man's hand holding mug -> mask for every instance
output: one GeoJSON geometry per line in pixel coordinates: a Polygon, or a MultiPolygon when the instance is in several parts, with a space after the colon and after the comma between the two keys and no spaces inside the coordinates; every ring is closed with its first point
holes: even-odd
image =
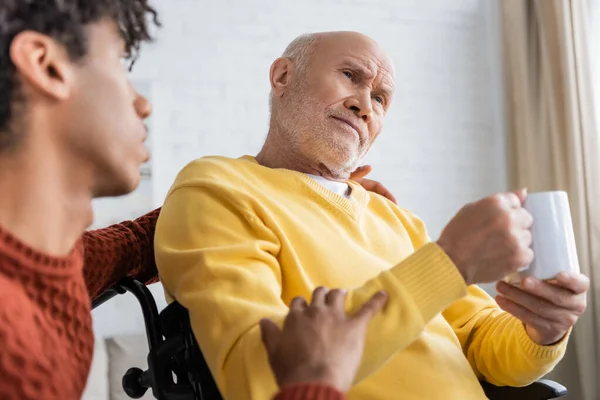
{"type": "Polygon", "coordinates": [[[531,339],[541,345],[550,345],[561,340],[585,310],[589,279],[580,273],[568,200],[566,192],[544,192],[528,195],[524,189],[516,192],[498,194],[467,205],[446,226],[437,242],[453,261],[468,285],[498,281],[496,301],[501,308],[523,322],[531,339]]]}

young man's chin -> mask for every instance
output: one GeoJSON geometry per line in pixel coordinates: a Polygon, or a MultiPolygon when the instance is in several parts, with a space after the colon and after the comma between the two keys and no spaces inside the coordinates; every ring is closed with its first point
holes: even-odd
{"type": "Polygon", "coordinates": [[[105,181],[104,184],[97,188],[94,194],[94,198],[109,197],[114,197],[126,195],[134,191],[139,185],[141,177],[139,169],[136,169],[135,173],[132,173],[128,176],[114,177],[105,181]]]}

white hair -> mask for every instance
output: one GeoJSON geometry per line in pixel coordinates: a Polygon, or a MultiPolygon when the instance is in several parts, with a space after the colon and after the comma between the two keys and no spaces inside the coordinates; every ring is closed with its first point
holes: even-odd
{"type": "MultiPolygon", "coordinates": [[[[316,44],[319,38],[319,33],[306,33],[297,37],[291,42],[288,45],[285,49],[281,57],[290,59],[294,64],[299,74],[301,75],[305,73],[310,63],[313,54],[316,48],[316,44]]],[[[269,96],[269,111],[272,112],[272,91],[269,96]]]]}
{"type": "Polygon", "coordinates": [[[308,33],[299,36],[290,43],[283,52],[282,57],[289,58],[295,65],[299,71],[304,72],[310,63],[313,54],[316,47],[315,45],[319,38],[319,34],[315,33],[308,33]]]}

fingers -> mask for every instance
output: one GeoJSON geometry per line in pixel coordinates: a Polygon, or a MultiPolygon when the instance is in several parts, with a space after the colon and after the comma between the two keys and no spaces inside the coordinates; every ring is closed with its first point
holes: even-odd
{"type": "Polygon", "coordinates": [[[527,210],[522,208],[511,211],[511,225],[510,234],[514,242],[517,246],[513,249],[515,251],[513,260],[515,265],[520,268],[529,265],[533,261],[534,255],[533,251],[531,248],[533,241],[532,233],[530,229],[533,222],[533,219],[531,215],[527,210]]]}
{"type": "Polygon", "coordinates": [[[359,166],[353,173],[351,173],[350,179],[355,180],[363,178],[369,174],[372,171],[372,167],[369,165],[359,166]]]}
{"type": "Polygon", "coordinates": [[[383,185],[380,182],[368,179],[363,179],[372,171],[372,167],[370,165],[366,165],[357,168],[351,175],[350,179],[355,181],[360,184],[363,188],[367,190],[378,194],[386,198],[396,204],[398,203],[395,198],[389,190],[383,185]]]}
{"type": "Polygon", "coordinates": [[[515,317],[527,325],[540,328],[541,327],[547,327],[550,323],[542,317],[536,314],[522,306],[502,296],[497,296],[496,301],[499,307],[515,317]]]}
{"type": "Polygon", "coordinates": [[[324,287],[318,287],[314,290],[312,298],[311,305],[312,306],[324,306],[325,304],[325,298],[328,292],[328,289],[324,287]]]}
{"type": "Polygon", "coordinates": [[[394,195],[388,190],[386,188],[385,193],[383,196],[392,202],[397,205],[398,204],[396,199],[394,195]]]}
{"type": "Polygon", "coordinates": [[[308,306],[307,302],[306,301],[303,297],[298,296],[293,298],[290,304],[290,310],[293,311],[301,311],[305,310],[308,306]]]}
{"type": "Polygon", "coordinates": [[[395,198],[389,190],[382,184],[380,182],[368,179],[356,179],[356,182],[360,184],[365,190],[376,193],[386,198],[396,204],[398,203],[395,198]]]}
{"type": "Polygon", "coordinates": [[[510,208],[515,209],[521,208],[522,204],[521,200],[518,195],[512,192],[508,192],[510,193],[505,193],[501,196],[505,202],[510,208]]]}
{"type": "Polygon", "coordinates": [[[512,192],[504,193],[500,195],[507,205],[511,208],[516,209],[521,208],[527,196],[527,189],[520,189],[512,192]]]}
{"type": "Polygon", "coordinates": [[[589,284],[589,280],[581,274],[582,278],[577,277],[561,278],[562,279],[568,279],[565,284],[561,284],[560,278],[554,281],[557,283],[550,283],[541,281],[532,277],[527,277],[523,279],[521,286],[523,291],[543,299],[559,307],[582,313],[585,308],[586,299],[584,294],[587,290],[589,284]],[[569,284],[569,287],[564,286],[569,284]]]}
{"type": "Polygon", "coordinates": [[[520,229],[518,230],[513,231],[514,238],[516,238],[518,242],[522,249],[528,249],[531,247],[532,243],[532,234],[530,230],[526,229],[520,229]]]}
{"type": "Polygon", "coordinates": [[[261,337],[263,343],[266,349],[269,356],[273,354],[277,347],[281,333],[279,328],[272,320],[264,318],[260,321],[261,337]]]}
{"type": "Polygon", "coordinates": [[[366,302],[352,318],[352,319],[361,323],[368,323],[379,310],[384,306],[386,302],[388,297],[386,293],[382,291],[379,291],[366,302]]]}
{"type": "Polygon", "coordinates": [[[571,310],[555,304],[552,301],[527,292],[526,291],[503,282],[499,282],[497,286],[498,293],[502,296],[498,296],[507,299],[523,308],[528,310],[541,317],[548,320],[565,324],[569,324],[571,310]]]}
{"type": "Polygon", "coordinates": [[[531,214],[525,208],[520,208],[513,211],[512,216],[514,222],[516,226],[520,228],[527,229],[531,228],[533,223],[533,218],[531,214]]]}
{"type": "Polygon", "coordinates": [[[534,253],[532,249],[528,247],[523,250],[522,251],[522,260],[521,267],[526,267],[530,265],[533,261],[535,256],[534,257],[534,253]]]}
{"type": "Polygon", "coordinates": [[[550,345],[556,343],[564,337],[572,325],[567,325],[548,320],[505,298],[499,296],[496,300],[501,309],[514,316],[525,324],[525,328],[529,337],[535,342],[541,345],[550,345]]]}
{"type": "Polygon", "coordinates": [[[521,263],[520,267],[524,267],[531,264],[535,255],[531,247],[532,243],[532,233],[528,230],[521,230],[514,233],[514,235],[519,244],[519,260],[521,263]]]}
{"type": "Polygon", "coordinates": [[[511,192],[516,195],[519,200],[521,205],[525,202],[527,195],[527,188],[522,188],[511,192]]]}
{"type": "Polygon", "coordinates": [[[583,294],[587,292],[590,285],[590,281],[588,277],[580,273],[576,274],[560,273],[556,279],[556,284],[576,294],[583,294]]]}
{"type": "Polygon", "coordinates": [[[335,308],[339,310],[344,310],[344,305],[347,292],[345,289],[335,289],[328,292],[325,298],[325,303],[327,306],[335,308]]]}
{"type": "Polygon", "coordinates": [[[396,204],[397,204],[395,197],[392,194],[384,185],[379,182],[375,181],[371,181],[373,184],[372,190],[371,188],[370,191],[374,192],[386,198],[396,204]]]}

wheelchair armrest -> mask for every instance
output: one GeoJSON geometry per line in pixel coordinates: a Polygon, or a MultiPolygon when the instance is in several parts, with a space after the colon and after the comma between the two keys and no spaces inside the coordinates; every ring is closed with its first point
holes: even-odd
{"type": "Polygon", "coordinates": [[[97,298],[96,298],[92,300],[92,309],[94,309],[116,296],[120,294],[124,294],[125,292],[126,291],[119,286],[117,285],[100,294],[97,298]]]}
{"type": "Polygon", "coordinates": [[[493,400],[545,400],[554,399],[565,396],[567,393],[567,388],[556,382],[544,379],[541,379],[525,387],[498,387],[486,382],[480,382],[488,399],[493,400]]]}
{"type": "Polygon", "coordinates": [[[191,332],[191,328],[189,324],[189,315],[188,310],[175,301],[170,304],[160,312],[160,326],[164,336],[169,337],[180,335],[189,331],[191,332]]]}

